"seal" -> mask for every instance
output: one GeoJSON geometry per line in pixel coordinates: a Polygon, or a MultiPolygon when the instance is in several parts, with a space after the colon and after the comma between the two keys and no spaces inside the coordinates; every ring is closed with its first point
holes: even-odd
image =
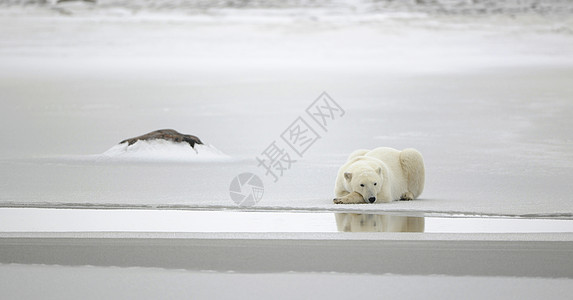
{"type": "Polygon", "coordinates": [[[194,149],[195,144],[199,144],[202,145],[203,143],[198,137],[191,135],[184,134],[180,133],[175,130],[171,129],[161,129],[136,137],[123,140],[119,144],[125,143],[127,142],[129,146],[135,143],[140,140],[154,140],[159,139],[168,140],[179,143],[186,142],[194,149]]]}

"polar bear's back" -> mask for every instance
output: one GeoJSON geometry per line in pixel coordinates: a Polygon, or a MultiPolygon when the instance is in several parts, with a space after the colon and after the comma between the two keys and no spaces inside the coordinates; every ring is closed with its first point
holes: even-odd
{"type": "Polygon", "coordinates": [[[393,170],[397,168],[401,169],[400,164],[400,153],[402,152],[393,148],[385,147],[378,147],[364,154],[364,156],[372,157],[380,160],[393,170]]]}
{"type": "Polygon", "coordinates": [[[354,151],[348,156],[347,161],[349,161],[353,160],[353,159],[361,156],[365,156],[367,153],[371,151],[372,150],[364,149],[359,149],[354,151]]]}

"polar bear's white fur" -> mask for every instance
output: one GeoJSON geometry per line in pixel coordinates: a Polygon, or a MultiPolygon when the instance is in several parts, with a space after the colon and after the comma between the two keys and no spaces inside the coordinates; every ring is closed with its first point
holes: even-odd
{"type": "Polygon", "coordinates": [[[385,147],[380,147],[372,150],[356,150],[348,157],[347,161],[339,170],[335,185],[335,196],[334,203],[359,203],[390,202],[396,200],[411,200],[416,198],[423,192],[425,177],[425,170],[422,156],[416,149],[406,149],[402,151],[385,147]]]}

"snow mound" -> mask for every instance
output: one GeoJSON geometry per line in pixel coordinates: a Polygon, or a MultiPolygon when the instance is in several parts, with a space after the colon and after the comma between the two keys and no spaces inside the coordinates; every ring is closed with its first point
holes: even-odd
{"type": "Polygon", "coordinates": [[[197,144],[192,148],[187,142],[175,142],[167,140],[157,139],[155,140],[140,140],[130,145],[127,143],[122,143],[114,146],[100,156],[105,159],[136,161],[171,161],[175,162],[198,161],[225,161],[232,158],[211,145],[197,144]]]}

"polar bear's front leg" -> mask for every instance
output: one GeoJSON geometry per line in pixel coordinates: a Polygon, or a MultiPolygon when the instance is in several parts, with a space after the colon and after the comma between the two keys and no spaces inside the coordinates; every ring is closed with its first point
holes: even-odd
{"type": "Polygon", "coordinates": [[[334,198],[333,201],[336,204],[350,204],[365,203],[365,202],[362,195],[356,192],[352,192],[345,196],[334,198]]]}

